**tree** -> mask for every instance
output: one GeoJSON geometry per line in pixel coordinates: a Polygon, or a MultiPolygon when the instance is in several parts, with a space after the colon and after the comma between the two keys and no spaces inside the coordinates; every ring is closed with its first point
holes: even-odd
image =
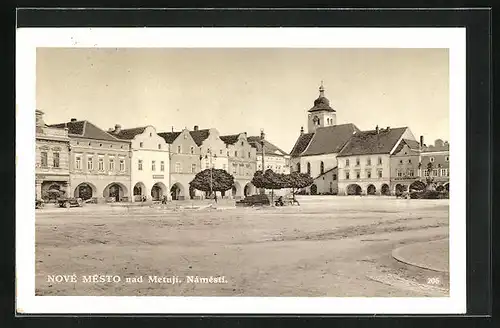
{"type": "Polygon", "coordinates": [[[306,173],[301,173],[296,171],[289,174],[287,174],[283,175],[282,179],[284,182],[283,187],[286,188],[290,188],[292,191],[292,196],[294,200],[296,202],[295,195],[299,190],[307,187],[313,184],[314,180],[313,179],[310,175],[306,173]]]}
{"type": "Polygon", "coordinates": [[[257,188],[271,189],[271,204],[274,204],[273,198],[274,198],[274,189],[280,189],[284,187],[284,180],[281,174],[274,173],[270,168],[263,173],[260,171],[256,171],[253,178],[251,183],[257,188]]]}
{"type": "Polygon", "coordinates": [[[193,188],[201,191],[208,192],[213,192],[215,191],[224,192],[232,188],[234,184],[234,177],[223,169],[215,169],[206,169],[196,174],[195,178],[188,184],[193,188]]]}

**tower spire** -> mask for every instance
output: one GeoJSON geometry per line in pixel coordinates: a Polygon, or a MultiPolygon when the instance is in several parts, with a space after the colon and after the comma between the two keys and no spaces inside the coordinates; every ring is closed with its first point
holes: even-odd
{"type": "Polygon", "coordinates": [[[323,84],[323,80],[321,80],[321,84],[319,88],[320,96],[320,97],[324,97],[324,89],[325,91],[323,84]]]}

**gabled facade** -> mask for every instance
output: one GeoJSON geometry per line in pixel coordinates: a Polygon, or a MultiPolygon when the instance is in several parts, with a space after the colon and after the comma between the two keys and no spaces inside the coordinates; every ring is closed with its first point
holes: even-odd
{"type": "Polygon", "coordinates": [[[40,110],[36,110],[36,153],[35,172],[36,178],[35,182],[36,192],[36,198],[39,199],[49,200],[53,193],[48,190],[60,190],[67,197],[70,193],[69,154],[69,137],[67,128],[53,128],[49,127],[44,123],[43,118],[44,113],[40,110]]]}
{"type": "Polygon", "coordinates": [[[434,145],[426,146],[423,142],[423,137],[421,141],[422,145],[421,160],[421,164],[422,176],[425,178],[429,176],[428,167],[429,163],[433,163],[431,165],[432,169],[430,173],[430,177],[438,184],[446,185],[449,184],[450,172],[450,151],[449,153],[450,146],[448,142],[440,139],[435,140],[434,145]]]}
{"type": "Polygon", "coordinates": [[[277,173],[286,174],[290,174],[290,155],[272,143],[265,139],[262,141],[260,136],[251,136],[247,138],[247,139],[252,147],[256,150],[256,159],[257,165],[256,170],[262,170],[262,142],[264,143],[264,164],[265,166],[264,171],[270,169],[277,173]]]}
{"type": "Polygon", "coordinates": [[[228,171],[234,178],[234,185],[229,196],[235,199],[239,199],[245,196],[254,194],[256,191],[254,187],[251,183],[253,176],[256,171],[257,158],[256,149],[251,146],[247,139],[247,132],[232,135],[220,136],[220,139],[225,143],[228,159],[228,171]]]}
{"type": "Polygon", "coordinates": [[[106,132],[90,122],[85,120],[78,120],[73,118],[68,122],[49,125],[54,128],[67,129],[70,143],[70,159],[69,163],[70,177],[70,196],[85,199],[94,198],[98,201],[116,202],[129,201],[131,197],[130,182],[130,171],[131,145],[130,141],[121,140],[106,132]]]}
{"type": "Polygon", "coordinates": [[[171,200],[176,200],[193,199],[201,197],[196,191],[190,188],[189,184],[200,170],[202,162],[200,148],[191,135],[189,129],[184,129],[179,132],[168,132],[158,133],[159,136],[162,137],[169,146],[170,150],[170,188],[169,192],[171,200]]]}
{"type": "Polygon", "coordinates": [[[131,183],[130,188],[133,194],[131,198],[132,202],[141,201],[144,197],[148,200],[160,201],[165,197],[170,200],[170,145],[160,136],[156,133],[156,129],[152,126],[148,126],[129,129],[122,129],[120,125],[115,125],[115,129],[110,129],[110,133],[118,139],[130,141],[131,147],[131,183]]]}

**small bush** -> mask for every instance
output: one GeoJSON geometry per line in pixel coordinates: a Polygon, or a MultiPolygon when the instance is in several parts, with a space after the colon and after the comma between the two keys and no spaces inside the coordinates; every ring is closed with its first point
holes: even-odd
{"type": "Polygon", "coordinates": [[[410,194],[410,198],[413,199],[444,199],[449,198],[449,194],[446,192],[441,192],[433,190],[426,190],[424,191],[412,191],[410,194]]]}

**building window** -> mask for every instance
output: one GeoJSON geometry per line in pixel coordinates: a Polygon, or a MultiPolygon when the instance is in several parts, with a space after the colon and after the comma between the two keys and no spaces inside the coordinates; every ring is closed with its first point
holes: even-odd
{"type": "MultiPolygon", "coordinates": [[[[194,154],[194,148],[192,145],[190,148],[190,153],[193,154],[194,154]]],[[[178,148],[178,152],[180,152],[180,147],[179,149],[180,145],[178,148]]]]}
{"type": "Polygon", "coordinates": [[[446,177],[450,176],[449,175],[448,169],[444,168],[442,169],[441,170],[441,176],[446,177]]]}
{"type": "Polygon", "coordinates": [[[324,174],[324,163],[325,162],[321,161],[320,166],[320,174],[324,174]]]}
{"type": "Polygon", "coordinates": [[[371,170],[367,171],[366,172],[367,179],[368,177],[370,180],[371,176],[371,170]]]}
{"type": "Polygon", "coordinates": [[[333,174],[333,179],[334,181],[337,180],[337,175],[335,174],[333,174]]]}
{"type": "Polygon", "coordinates": [[[237,165],[235,164],[233,164],[233,174],[236,174],[237,172],[237,165]]]}
{"type": "Polygon", "coordinates": [[[102,172],[103,170],[104,172],[104,158],[100,157],[98,160],[98,170],[102,172]]]}
{"type": "Polygon", "coordinates": [[[234,157],[237,157],[238,156],[238,152],[236,150],[234,153],[234,157]]]}
{"type": "Polygon", "coordinates": [[[382,178],[383,174],[382,170],[379,170],[378,173],[378,178],[382,178]]]}
{"type": "Polygon", "coordinates": [[[360,179],[360,173],[358,170],[356,173],[356,179],[360,179]]]}
{"type": "Polygon", "coordinates": [[[251,152],[248,152],[248,158],[251,158],[251,152]]]}
{"type": "Polygon", "coordinates": [[[368,158],[367,161],[367,166],[371,166],[371,158],[368,158]]]}
{"type": "Polygon", "coordinates": [[[209,169],[209,163],[207,159],[205,162],[205,165],[206,169],[209,169]]]}
{"type": "Polygon", "coordinates": [[[119,164],[120,168],[120,172],[124,172],[125,170],[125,161],[124,159],[120,159],[119,164]]]}
{"type": "Polygon", "coordinates": [[[163,172],[164,172],[165,168],[165,166],[164,161],[161,161],[160,164],[160,171],[163,172]]]}
{"type": "Polygon", "coordinates": [[[430,157],[430,162],[434,162],[435,158],[434,160],[434,157],[430,157]]]}
{"type": "Polygon", "coordinates": [[[115,165],[114,160],[115,159],[111,158],[109,160],[109,171],[114,171],[115,169],[115,165]]]}
{"type": "Polygon", "coordinates": [[[378,157],[378,164],[381,165],[382,163],[382,158],[380,157],[378,157]]]}
{"type": "Polygon", "coordinates": [[[87,159],[87,168],[89,171],[93,170],[93,157],[91,156],[90,155],[87,159]]]}
{"type": "Polygon", "coordinates": [[[152,137],[152,133],[148,134],[151,136],[149,137],[152,137]]]}
{"type": "Polygon", "coordinates": [[[239,173],[238,171],[239,175],[243,175],[244,167],[243,163],[242,165],[241,163],[239,166],[239,173]]]}
{"type": "Polygon", "coordinates": [[[161,144],[158,144],[158,149],[161,149],[161,144]]]}
{"type": "Polygon", "coordinates": [[[412,169],[408,169],[407,171],[407,175],[410,177],[414,177],[414,170],[412,169]]]}
{"type": "Polygon", "coordinates": [[[349,180],[350,178],[350,173],[349,172],[345,172],[345,176],[346,180],[349,180]]]}
{"type": "Polygon", "coordinates": [[[399,163],[400,165],[403,164],[403,160],[400,160],[399,163]]]}
{"type": "Polygon", "coordinates": [[[396,172],[397,172],[397,176],[400,177],[404,176],[403,175],[402,171],[398,169],[396,172]]]}
{"type": "Polygon", "coordinates": [[[60,167],[60,154],[58,152],[54,152],[53,155],[53,167],[58,168],[60,167]]]}
{"type": "Polygon", "coordinates": [[[432,172],[432,176],[433,176],[437,177],[438,175],[438,169],[433,169],[432,172]]]}
{"type": "Polygon", "coordinates": [[[446,162],[449,162],[449,156],[446,156],[445,159],[446,162]]]}
{"type": "Polygon", "coordinates": [[[177,146],[177,153],[181,153],[181,146],[179,146],[181,145],[177,146]]]}
{"type": "Polygon", "coordinates": [[[191,173],[196,173],[196,164],[192,164],[191,167],[191,173]]]}
{"type": "Polygon", "coordinates": [[[81,163],[82,159],[81,161],[81,156],[76,156],[75,159],[75,165],[76,169],[80,170],[82,167],[81,163]]]}
{"type": "Polygon", "coordinates": [[[142,160],[138,160],[138,170],[141,171],[143,170],[143,162],[142,160]]]}
{"type": "Polygon", "coordinates": [[[427,170],[424,171],[424,176],[427,177],[429,177],[429,171],[427,170]]]}
{"type": "Polygon", "coordinates": [[[307,164],[307,172],[310,176],[311,174],[311,165],[309,161],[307,164]]]}
{"type": "Polygon", "coordinates": [[[360,164],[360,159],[358,158],[356,158],[356,166],[359,166],[360,164]]]}
{"type": "Polygon", "coordinates": [[[47,167],[48,165],[48,156],[47,152],[41,152],[41,166],[43,167],[47,167]]]}
{"type": "Polygon", "coordinates": [[[349,167],[350,163],[349,164],[349,159],[346,159],[345,164],[346,167],[349,167]]]}
{"type": "Polygon", "coordinates": [[[181,167],[181,163],[177,162],[175,165],[175,171],[176,173],[180,173],[182,172],[181,167]]]}
{"type": "Polygon", "coordinates": [[[412,163],[411,159],[408,159],[408,163],[411,164],[412,163]]]}
{"type": "Polygon", "coordinates": [[[156,171],[156,161],[153,160],[151,163],[151,169],[153,172],[156,171]]]}
{"type": "Polygon", "coordinates": [[[227,155],[229,158],[230,154],[230,153],[231,152],[227,151],[227,155]]]}
{"type": "Polygon", "coordinates": [[[221,156],[222,154],[223,156],[223,150],[221,148],[219,152],[221,156]]]}
{"type": "Polygon", "coordinates": [[[143,142],[140,142],[140,148],[143,148],[143,142]]]}

